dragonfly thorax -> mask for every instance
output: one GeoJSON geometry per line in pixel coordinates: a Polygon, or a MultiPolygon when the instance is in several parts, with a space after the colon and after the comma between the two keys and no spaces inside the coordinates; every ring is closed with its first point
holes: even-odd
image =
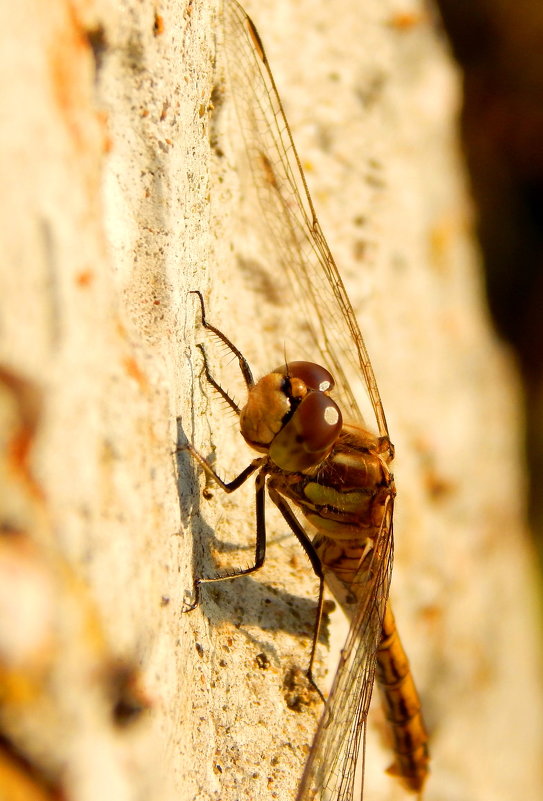
{"type": "Polygon", "coordinates": [[[334,386],[333,378],[325,368],[309,362],[289,362],[265,376],[250,389],[247,403],[241,412],[240,425],[242,435],[250,446],[261,452],[266,452],[277,467],[288,472],[300,472],[316,466],[329,454],[342,429],[342,417],[339,407],[327,394],[334,386]]]}

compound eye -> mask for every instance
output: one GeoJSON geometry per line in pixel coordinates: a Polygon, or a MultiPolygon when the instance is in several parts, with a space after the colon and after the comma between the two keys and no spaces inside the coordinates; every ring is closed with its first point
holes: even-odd
{"type": "Polygon", "coordinates": [[[294,361],[282,366],[273,372],[275,372],[302,380],[309,389],[323,392],[327,392],[333,389],[335,383],[331,374],[323,367],[315,363],[303,361],[294,361]]]}
{"type": "Polygon", "coordinates": [[[338,437],[342,427],[342,417],[340,409],[333,400],[321,392],[311,392],[303,400],[296,411],[295,418],[297,434],[304,446],[304,450],[310,453],[321,453],[327,451],[334,443],[338,437]]]}

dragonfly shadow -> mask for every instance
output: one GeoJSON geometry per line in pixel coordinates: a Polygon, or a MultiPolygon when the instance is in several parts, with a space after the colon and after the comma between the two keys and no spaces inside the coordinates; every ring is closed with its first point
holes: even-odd
{"type": "MultiPolygon", "coordinates": [[[[264,631],[283,631],[293,636],[307,638],[310,642],[314,632],[316,617],[316,586],[315,597],[303,597],[264,582],[252,576],[240,576],[223,581],[204,583],[199,588],[199,607],[214,626],[229,622],[239,628],[256,626],[264,631]]],[[[177,454],[179,478],[178,489],[181,517],[184,531],[192,531],[193,553],[192,561],[195,578],[212,578],[222,571],[213,558],[212,553],[239,553],[241,566],[245,566],[250,561],[246,557],[247,551],[254,552],[254,542],[243,546],[219,539],[213,527],[207,523],[201,504],[201,495],[197,477],[198,468],[189,451],[181,449],[189,442],[178,419],[178,440],[180,449],[177,454]]],[[[325,613],[320,628],[319,641],[327,644],[329,639],[328,630],[328,618],[325,613]]],[[[261,641],[252,633],[244,632],[265,650],[266,643],[261,641]]]]}
{"type": "MultiPolygon", "coordinates": [[[[281,631],[311,640],[315,626],[317,605],[315,599],[302,597],[247,576],[242,576],[231,580],[207,585],[202,588],[201,597],[201,606],[211,622],[215,625],[228,621],[239,627],[248,626],[257,626],[264,631],[281,631]]],[[[320,630],[319,640],[324,643],[328,643],[328,619],[326,615],[320,630]]]]}

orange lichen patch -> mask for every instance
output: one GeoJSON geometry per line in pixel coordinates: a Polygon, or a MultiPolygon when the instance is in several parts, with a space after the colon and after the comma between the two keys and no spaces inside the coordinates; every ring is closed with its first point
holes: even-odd
{"type": "Polygon", "coordinates": [[[452,230],[449,225],[439,224],[431,228],[429,234],[429,244],[431,263],[437,267],[441,271],[445,262],[452,240],[452,230]]]}
{"type": "Polygon", "coordinates": [[[67,13],[63,15],[57,14],[51,17],[50,44],[48,51],[49,72],[52,90],[58,107],[61,111],[70,131],[73,142],[79,151],[83,152],[88,148],[89,138],[93,138],[94,131],[89,130],[89,111],[92,107],[91,91],[93,79],[93,62],[92,51],[87,32],[78,18],[73,6],[66,5],[67,13]]]}
{"type": "Polygon", "coordinates": [[[75,281],[77,286],[83,288],[90,286],[95,276],[92,270],[89,269],[81,271],[76,274],[75,281]]]}
{"type": "Polygon", "coordinates": [[[156,13],[155,13],[153,29],[153,32],[155,36],[161,35],[164,31],[164,20],[162,16],[156,13]]]}
{"type": "Polygon", "coordinates": [[[407,31],[417,26],[426,21],[427,17],[425,13],[418,11],[408,11],[404,12],[397,12],[392,15],[388,23],[390,27],[400,31],[407,31]]]}
{"type": "Polygon", "coordinates": [[[444,273],[449,266],[452,250],[457,242],[469,225],[469,218],[467,214],[449,212],[441,216],[429,230],[429,255],[432,266],[437,269],[440,273],[444,273]]]}
{"type": "Polygon", "coordinates": [[[443,608],[434,604],[428,604],[421,609],[420,614],[420,619],[428,625],[433,627],[441,623],[443,616],[443,608]]]}
{"type": "Polygon", "coordinates": [[[108,112],[102,109],[95,112],[95,116],[101,132],[102,138],[102,152],[106,154],[112,152],[113,141],[109,131],[108,122],[109,124],[109,117],[108,112]]]}
{"type": "Polygon", "coordinates": [[[117,332],[123,341],[128,339],[127,329],[119,317],[117,317],[116,320],[116,328],[117,332]]]}
{"type": "Polygon", "coordinates": [[[149,387],[148,381],[146,376],[140,368],[136,360],[132,356],[128,356],[123,361],[125,369],[129,376],[137,382],[142,390],[148,391],[149,387]]]}
{"type": "Polygon", "coordinates": [[[23,478],[28,487],[35,496],[42,497],[42,491],[35,479],[29,465],[29,456],[38,425],[41,412],[41,395],[36,385],[7,367],[0,366],[0,405],[2,409],[2,425],[3,429],[0,434],[3,441],[3,449],[6,459],[8,468],[23,478]]]}

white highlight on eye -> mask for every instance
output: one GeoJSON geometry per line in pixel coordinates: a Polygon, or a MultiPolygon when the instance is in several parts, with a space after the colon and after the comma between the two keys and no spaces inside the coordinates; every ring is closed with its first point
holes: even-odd
{"type": "Polygon", "coordinates": [[[325,410],[324,415],[324,421],[328,424],[332,426],[336,425],[338,421],[339,417],[339,413],[337,407],[330,404],[325,410]]]}
{"type": "Polygon", "coordinates": [[[325,392],[329,390],[331,386],[331,382],[327,380],[323,380],[319,385],[318,389],[323,392],[325,392]]]}

